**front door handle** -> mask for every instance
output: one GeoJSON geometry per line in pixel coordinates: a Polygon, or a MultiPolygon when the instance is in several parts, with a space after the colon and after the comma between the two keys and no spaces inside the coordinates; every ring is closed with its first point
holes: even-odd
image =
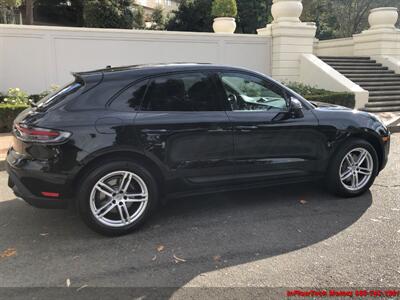
{"type": "Polygon", "coordinates": [[[250,125],[248,126],[236,126],[237,129],[242,130],[251,130],[258,129],[258,126],[250,125]]]}

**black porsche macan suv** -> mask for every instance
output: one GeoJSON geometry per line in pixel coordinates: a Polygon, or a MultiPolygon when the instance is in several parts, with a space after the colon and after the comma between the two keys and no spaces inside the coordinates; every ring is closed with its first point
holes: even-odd
{"type": "Polygon", "coordinates": [[[18,196],[34,206],[48,208],[75,205],[85,221],[92,229],[107,235],[117,235],[127,233],[138,227],[161,200],[167,197],[306,181],[324,178],[330,190],[345,197],[359,195],[369,188],[378,174],[386,165],[391,135],[380,120],[370,114],[337,106],[310,102],[271,78],[245,69],[207,64],[168,64],[164,65],[146,65],[106,69],[74,74],[74,81],[20,114],[14,122],[14,142],[8,152],[7,165],[10,186],[18,196]]]}

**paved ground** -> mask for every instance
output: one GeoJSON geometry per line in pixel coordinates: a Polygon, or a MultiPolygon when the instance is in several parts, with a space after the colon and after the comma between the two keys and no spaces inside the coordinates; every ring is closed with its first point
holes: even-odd
{"type": "Polygon", "coordinates": [[[354,199],[342,199],[334,197],[315,185],[283,187],[236,193],[229,193],[175,200],[156,214],[141,231],[127,236],[113,239],[100,236],[92,232],[71,212],[42,210],[33,208],[14,198],[6,184],[6,174],[0,171],[0,286],[59,287],[69,285],[76,288],[98,286],[173,287],[166,292],[170,295],[179,295],[185,286],[283,287],[287,286],[316,287],[400,287],[400,261],[399,257],[400,233],[400,134],[393,135],[392,148],[389,165],[379,177],[369,193],[354,199]]]}

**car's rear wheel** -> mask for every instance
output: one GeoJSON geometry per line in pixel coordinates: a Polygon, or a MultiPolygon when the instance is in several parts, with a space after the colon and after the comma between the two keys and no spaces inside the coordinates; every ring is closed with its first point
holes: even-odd
{"type": "Polygon", "coordinates": [[[365,140],[350,140],[339,150],[333,159],[329,168],[327,179],[327,187],[333,192],[341,196],[350,197],[358,196],[368,190],[373,183],[377,174],[378,166],[378,159],[377,154],[373,146],[365,140]]]}
{"type": "Polygon", "coordinates": [[[120,235],[129,233],[142,225],[145,220],[154,207],[157,200],[157,184],[150,172],[140,165],[133,162],[116,161],[112,161],[93,169],[87,176],[82,184],[81,195],[79,202],[79,210],[82,217],[86,224],[94,230],[102,234],[109,235],[120,235]]]}

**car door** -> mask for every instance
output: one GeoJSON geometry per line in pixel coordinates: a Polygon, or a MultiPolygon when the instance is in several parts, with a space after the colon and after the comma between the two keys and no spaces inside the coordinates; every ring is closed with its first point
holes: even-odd
{"type": "Polygon", "coordinates": [[[176,73],[158,76],[150,80],[142,107],[135,119],[135,126],[146,155],[157,161],[167,169],[169,175],[174,178],[184,178],[188,183],[201,184],[223,180],[226,175],[234,172],[233,151],[233,137],[230,123],[217,95],[216,82],[211,73],[194,71],[192,72],[176,73]]]}
{"type": "Polygon", "coordinates": [[[314,171],[318,169],[318,165],[323,156],[325,138],[318,130],[318,122],[312,111],[304,107],[299,115],[291,114],[288,110],[290,92],[267,78],[257,74],[242,72],[223,71],[219,73],[220,86],[223,90],[222,94],[228,108],[227,114],[232,124],[234,136],[234,158],[237,168],[237,173],[244,178],[265,177],[270,177],[274,178],[304,176],[312,175],[314,171]]]}

